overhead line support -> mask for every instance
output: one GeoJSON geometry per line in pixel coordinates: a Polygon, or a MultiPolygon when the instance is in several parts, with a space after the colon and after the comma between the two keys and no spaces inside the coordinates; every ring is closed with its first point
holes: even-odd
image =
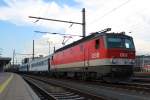
{"type": "Polygon", "coordinates": [[[82,23],[70,21],[60,20],[47,18],[39,17],[29,16],[29,18],[32,18],[40,20],[40,19],[45,20],[55,21],[60,22],[66,23],[77,24],[82,25],[82,33],[83,35],[81,36],[85,37],[86,35],[86,27],[85,14],[85,8],[83,8],[82,11],[82,23]]]}
{"type": "Polygon", "coordinates": [[[82,23],[75,22],[69,21],[59,20],[47,18],[39,17],[29,16],[29,18],[39,19],[46,20],[55,21],[67,23],[80,24],[82,25],[82,23]]]}

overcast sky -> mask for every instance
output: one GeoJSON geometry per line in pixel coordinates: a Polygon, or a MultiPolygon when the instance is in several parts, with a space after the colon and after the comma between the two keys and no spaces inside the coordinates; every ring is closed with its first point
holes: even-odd
{"type": "MultiPolygon", "coordinates": [[[[32,40],[35,39],[35,51],[36,55],[42,54],[47,55],[49,50],[48,43],[47,41],[51,41],[51,51],[52,53],[52,48],[55,44],[57,48],[61,47],[61,44],[63,40],[63,36],[56,35],[42,34],[36,33],[33,31],[42,31],[62,33],[77,35],[82,35],[82,29],[81,25],[74,25],[70,27],[71,24],[54,22],[49,21],[39,20],[38,22],[34,23],[37,20],[28,18],[28,16],[35,16],[48,18],[52,18],[71,21],[80,22],[82,21],[82,8],[86,8],[86,21],[87,25],[86,29],[86,34],[88,35],[92,32],[99,31],[108,27],[112,28],[112,32],[120,32],[125,31],[127,35],[133,36],[135,43],[137,54],[150,54],[150,8],[149,3],[150,5],[150,0],[0,0],[0,47],[0,51],[3,56],[7,56],[12,57],[12,52],[14,48],[17,53],[32,53],[32,40]]],[[[76,40],[80,37],[74,37],[66,43],[70,43],[76,40]]]]}

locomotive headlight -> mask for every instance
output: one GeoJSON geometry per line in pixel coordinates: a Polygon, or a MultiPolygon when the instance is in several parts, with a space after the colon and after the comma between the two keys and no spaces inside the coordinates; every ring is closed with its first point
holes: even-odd
{"type": "Polygon", "coordinates": [[[117,64],[117,59],[112,58],[112,64],[117,64]]]}
{"type": "Polygon", "coordinates": [[[129,62],[129,64],[135,64],[135,60],[134,59],[130,59],[129,62]]]}
{"type": "Polygon", "coordinates": [[[127,59],[125,59],[124,63],[127,64],[129,63],[129,60],[127,59]]]}
{"type": "Polygon", "coordinates": [[[131,64],[135,64],[135,60],[131,60],[131,64]]]}

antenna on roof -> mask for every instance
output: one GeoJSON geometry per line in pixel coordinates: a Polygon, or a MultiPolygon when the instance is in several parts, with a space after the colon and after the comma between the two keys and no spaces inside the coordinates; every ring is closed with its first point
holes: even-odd
{"type": "Polygon", "coordinates": [[[121,32],[119,33],[125,35],[125,32],[121,32]]]}
{"type": "Polygon", "coordinates": [[[110,29],[112,28],[107,28],[105,29],[104,29],[100,31],[97,32],[99,33],[104,33],[112,30],[110,29]]]}

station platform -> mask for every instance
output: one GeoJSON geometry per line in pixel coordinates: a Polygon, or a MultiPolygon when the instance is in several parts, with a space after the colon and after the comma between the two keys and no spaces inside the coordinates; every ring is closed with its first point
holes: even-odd
{"type": "Polygon", "coordinates": [[[22,78],[22,77],[14,73],[9,73],[3,72],[1,73],[0,74],[0,100],[40,100],[40,99],[33,91],[30,87],[22,78]]]}

